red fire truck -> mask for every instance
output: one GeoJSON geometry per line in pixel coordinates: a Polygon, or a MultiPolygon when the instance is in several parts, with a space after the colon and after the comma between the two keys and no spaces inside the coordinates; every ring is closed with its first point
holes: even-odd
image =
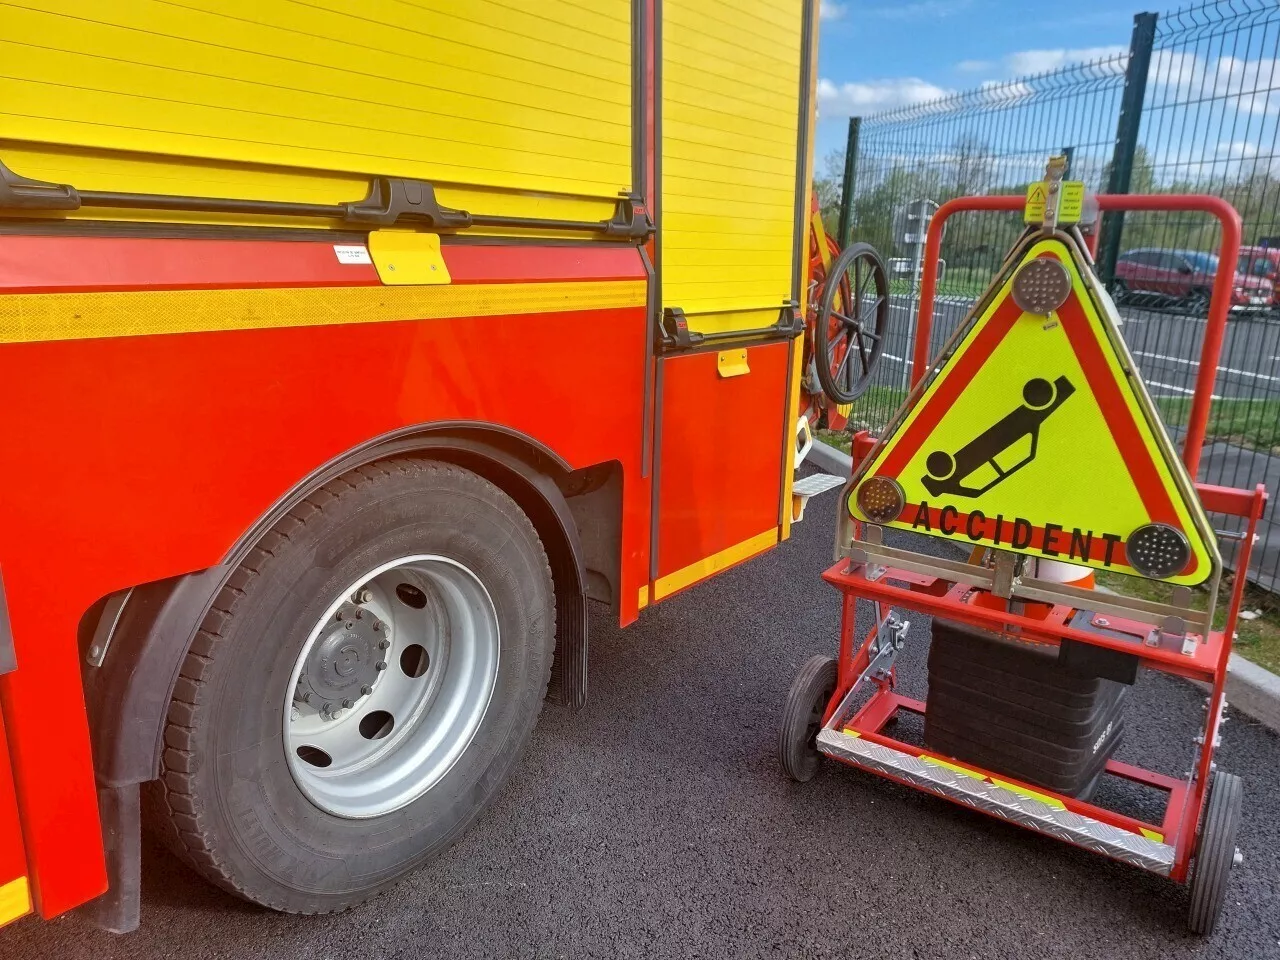
{"type": "Polygon", "coordinates": [[[137,924],[141,822],[211,882],[263,906],[304,913],[338,910],[368,898],[453,842],[487,806],[518,760],[546,695],[577,708],[587,695],[586,599],[611,603],[619,620],[786,539],[790,528],[813,108],[816,0],[682,0],[364,2],[42,0],[4,9],[0,59],[0,403],[6,411],[0,491],[0,925],[34,910],[49,918],[86,902],[109,930],[137,924]],[[733,462],[707,441],[707,423],[731,424],[733,462]]]}

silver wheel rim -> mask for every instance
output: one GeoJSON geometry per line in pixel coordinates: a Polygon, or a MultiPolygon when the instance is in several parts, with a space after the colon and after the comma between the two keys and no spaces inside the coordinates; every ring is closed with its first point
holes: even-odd
{"type": "Polygon", "coordinates": [[[499,658],[499,631],[496,611],[487,589],[471,569],[445,556],[419,555],[395,560],[369,572],[333,601],[311,631],[295,664],[285,698],[284,743],[289,769],[296,783],[312,803],[333,815],[355,819],[382,816],[412,803],[442,779],[475,738],[494,691],[499,658]]]}

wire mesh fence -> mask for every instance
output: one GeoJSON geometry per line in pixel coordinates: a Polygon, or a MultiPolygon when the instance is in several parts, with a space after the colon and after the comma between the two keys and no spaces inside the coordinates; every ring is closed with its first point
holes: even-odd
{"type": "MultiPolygon", "coordinates": [[[[854,425],[877,431],[889,421],[906,393],[915,323],[917,240],[901,213],[911,202],[975,194],[1019,194],[1042,176],[1048,155],[1066,153],[1071,177],[1100,192],[1215,194],[1231,201],[1242,214],[1245,235],[1199,480],[1247,488],[1260,481],[1280,491],[1280,71],[1280,6],[1272,0],[1214,0],[1162,15],[1138,14],[1129,53],[988,86],[854,121],[857,149],[845,171],[848,233],[877,247],[888,260],[893,295],[884,358],[868,391],[853,404],[854,425]]],[[[1176,439],[1187,420],[1220,240],[1216,220],[1195,214],[1132,213],[1103,220],[1098,268],[1120,307],[1124,335],[1158,409],[1176,439]]],[[[936,351],[955,329],[995,273],[1022,226],[1016,214],[978,213],[953,218],[944,237],[931,346],[936,351]]],[[[1251,578],[1272,590],[1280,589],[1280,520],[1269,510],[1251,578]]]]}

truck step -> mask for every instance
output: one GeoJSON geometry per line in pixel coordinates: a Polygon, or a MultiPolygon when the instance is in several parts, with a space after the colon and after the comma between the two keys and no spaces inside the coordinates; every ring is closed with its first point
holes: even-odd
{"type": "Polygon", "coordinates": [[[822,473],[816,473],[805,477],[797,478],[793,481],[792,493],[793,499],[793,522],[798,522],[803,519],[805,507],[810,497],[817,495],[844,484],[846,480],[838,476],[822,473]]]}

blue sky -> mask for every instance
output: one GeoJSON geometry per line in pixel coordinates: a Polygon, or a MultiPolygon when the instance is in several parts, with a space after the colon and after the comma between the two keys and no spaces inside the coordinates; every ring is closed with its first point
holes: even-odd
{"type": "Polygon", "coordinates": [[[819,113],[817,158],[844,146],[847,118],[943,96],[951,92],[1060,67],[1065,64],[1127,51],[1134,13],[1145,8],[1107,0],[1074,0],[1065,7],[1021,0],[822,0],[819,58],[819,113]]]}

